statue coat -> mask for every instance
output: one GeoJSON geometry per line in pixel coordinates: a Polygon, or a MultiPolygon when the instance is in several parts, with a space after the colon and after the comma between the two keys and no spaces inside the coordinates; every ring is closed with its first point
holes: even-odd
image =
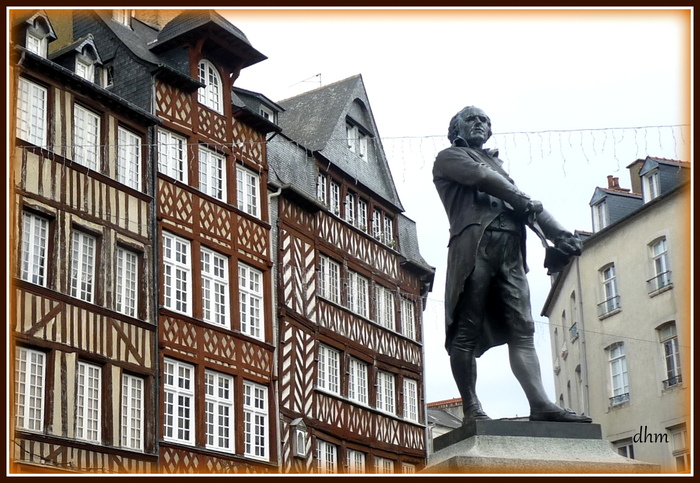
{"type": "MultiPolygon", "coordinates": [[[[503,163],[496,150],[483,150],[457,145],[462,140],[458,139],[455,145],[438,153],[433,169],[433,180],[446,211],[450,226],[448,249],[445,306],[446,347],[449,353],[450,342],[449,336],[457,305],[464,288],[464,284],[474,269],[478,246],[487,226],[505,210],[513,210],[515,215],[523,219],[520,240],[524,271],[528,271],[525,261],[525,211],[530,197],[518,189],[512,180],[500,169],[503,163]]],[[[476,348],[477,357],[490,348],[507,342],[507,332],[498,311],[498,304],[486,303],[483,330],[476,348]]],[[[568,232],[545,210],[537,215],[537,220],[546,237],[551,240],[568,232]]],[[[523,290],[530,290],[525,283],[523,290]]]]}

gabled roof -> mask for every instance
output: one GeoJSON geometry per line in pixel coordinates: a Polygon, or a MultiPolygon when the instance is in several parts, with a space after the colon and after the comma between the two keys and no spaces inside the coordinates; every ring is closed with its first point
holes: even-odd
{"type": "Polygon", "coordinates": [[[593,195],[589,203],[590,206],[592,206],[607,195],[619,196],[636,199],[642,199],[642,195],[640,194],[627,191],[624,190],[596,187],[593,195]]]}
{"type": "Polygon", "coordinates": [[[684,169],[689,169],[691,164],[683,161],[662,158],[652,157],[648,156],[650,157],[645,158],[644,162],[639,171],[639,175],[642,176],[660,165],[669,166],[684,169]]]}
{"type": "Polygon", "coordinates": [[[57,36],[50,21],[44,9],[40,9],[36,10],[18,11],[13,12],[12,25],[14,29],[25,22],[27,27],[33,26],[39,17],[44,22],[48,30],[47,37],[52,41],[57,39],[57,36]]]}
{"type": "Polygon", "coordinates": [[[92,34],[89,34],[60,49],[50,54],[48,59],[55,60],[67,54],[82,54],[85,47],[90,45],[96,57],[94,62],[99,65],[103,64],[96,46],[94,42],[94,38],[92,34]]]}
{"type": "Polygon", "coordinates": [[[278,115],[278,124],[283,128],[283,134],[310,151],[318,153],[326,160],[360,182],[399,210],[403,211],[383,149],[376,125],[370,108],[367,93],[360,74],[348,78],[278,102],[286,111],[278,115]],[[352,120],[363,124],[362,127],[370,133],[374,156],[368,162],[364,162],[347,148],[346,125],[350,112],[357,109],[358,103],[362,106],[363,116],[352,120]]]}

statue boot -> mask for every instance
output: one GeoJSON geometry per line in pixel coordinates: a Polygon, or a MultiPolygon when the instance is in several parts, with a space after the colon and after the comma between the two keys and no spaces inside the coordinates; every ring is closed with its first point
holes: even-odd
{"type": "Polygon", "coordinates": [[[543,386],[538,356],[535,350],[533,336],[527,337],[516,337],[509,344],[509,358],[512,371],[526,394],[530,407],[530,421],[578,422],[589,423],[593,420],[586,415],[579,415],[570,409],[562,408],[550,401],[543,386]]]}
{"type": "Polygon", "coordinates": [[[467,424],[472,421],[477,420],[491,420],[483,410],[481,404],[476,395],[476,386],[477,368],[476,361],[473,350],[465,350],[453,349],[450,355],[450,360],[453,376],[459,391],[462,398],[464,415],[463,424],[467,424]]]}

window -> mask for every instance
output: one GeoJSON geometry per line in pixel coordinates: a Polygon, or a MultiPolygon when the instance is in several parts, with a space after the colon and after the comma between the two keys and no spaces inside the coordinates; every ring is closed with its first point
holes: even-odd
{"type": "Polygon", "coordinates": [[[616,265],[612,264],[601,270],[601,275],[603,287],[604,301],[598,305],[599,311],[599,316],[604,316],[620,308],[620,297],[618,293],[615,266],[616,265]]]}
{"type": "Polygon", "coordinates": [[[162,173],[184,183],[187,183],[186,156],[186,139],[169,131],[162,130],[158,130],[158,170],[162,173]]]}
{"type": "Polygon", "coordinates": [[[198,89],[198,102],[219,113],[223,113],[222,108],[222,83],[218,72],[212,63],[206,60],[202,60],[199,64],[198,73],[199,81],[206,85],[198,89]]]}
{"type": "Polygon", "coordinates": [[[163,259],[164,271],[163,275],[164,283],[164,306],[169,309],[191,316],[191,289],[190,242],[167,232],[163,232],[163,259]]]}
{"type": "Polygon", "coordinates": [[[259,115],[265,119],[271,122],[276,123],[276,119],[275,112],[272,110],[264,106],[260,106],[259,109],[259,115]]]}
{"type": "Polygon", "coordinates": [[[408,338],[412,340],[416,340],[415,321],[414,303],[409,299],[405,297],[401,297],[401,326],[403,334],[408,338]]]}
{"type": "Polygon", "coordinates": [[[352,271],[349,271],[348,296],[348,309],[361,316],[367,317],[369,312],[368,289],[368,280],[364,277],[352,271]]]}
{"type": "Polygon", "coordinates": [[[629,400],[629,387],[624,346],[621,342],[609,348],[609,359],[611,374],[612,397],[610,399],[611,406],[623,403],[629,400]]]}
{"type": "Polygon", "coordinates": [[[336,445],[317,439],[317,453],[318,473],[338,473],[337,462],[337,458],[338,450],[336,445]]]}
{"type": "Polygon", "coordinates": [[[112,18],[117,22],[125,26],[130,27],[131,14],[129,9],[114,9],[112,12],[112,18]]]}
{"type": "Polygon", "coordinates": [[[260,211],[259,185],[260,181],[258,175],[241,168],[237,168],[237,192],[238,208],[243,211],[257,218],[261,218],[260,211]]]}
{"type": "Polygon", "coordinates": [[[650,247],[653,269],[653,273],[654,277],[647,282],[649,294],[661,289],[671,284],[671,273],[669,269],[667,242],[665,237],[653,243],[650,247]]]}
{"type": "Polygon", "coordinates": [[[47,89],[23,78],[19,78],[17,98],[17,115],[16,136],[35,145],[43,147],[47,145],[47,89]]]}
{"type": "Polygon", "coordinates": [[[363,231],[367,232],[368,226],[367,218],[368,210],[366,201],[362,200],[358,200],[358,227],[363,231]]]}
{"type": "Polygon", "coordinates": [[[594,233],[606,227],[608,223],[607,209],[607,205],[605,200],[603,200],[593,206],[593,223],[594,233]]]}
{"type": "Polygon", "coordinates": [[[347,146],[350,151],[355,153],[366,161],[367,159],[367,135],[360,131],[360,129],[356,126],[348,123],[346,126],[346,130],[347,146]]]}
{"type": "Polygon", "coordinates": [[[354,224],[356,220],[355,215],[355,195],[351,193],[347,193],[345,199],[345,219],[349,224],[354,224]]]}
{"type": "Polygon", "coordinates": [[[375,311],[375,316],[376,322],[385,327],[392,330],[395,330],[395,319],[394,296],[392,291],[380,285],[376,285],[375,290],[375,298],[376,302],[375,311]]]}
{"type": "Polygon", "coordinates": [[[202,192],[220,200],[225,200],[226,196],[225,185],[226,174],[225,165],[225,158],[221,155],[201,146],[199,148],[199,188],[202,192]]]}
{"type": "Polygon", "coordinates": [[[340,215],[340,185],[335,182],[331,181],[330,186],[330,209],[335,215],[340,215]]]}
{"type": "Polygon", "coordinates": [[[42,57],[46,57],[48,41],[46,36],[32,29],[28,29],[26,36],[26,49],[42,57]]]}
{"type": "Polygon", "coordinates": [[[94,65],[91,61],[84,59],[86,58],[77,57],[75,63],[75,74],[80,77],[91,82],[95,81],[94,80],[94,65]]]}
{"type": "Polygon", "coordinates": [[[122,447],[143,451],[144,403],[144,381],[142,378],[126,374],[123,374],[122,379],[121,444],[122,447]]]}
{"type": "Polygon", "coordinates": [[[328,299],[338,304],[340,298],[339,277],[340,267],[338,263],[323,255],[321,255],[319,259],[320,264],[319,277],[319,294],[323,297],[328,299]]]}
{"type": "Polygon", "coordinates": [[[622,440],[614,441],[612,444],[616,449],[619,455],[630,459],[634,459],[634,447],[632,438],[627,438],[622,440]]]}
{"type": "Polygon", "coordinates": [[[360,132],[358,134],[358,148],[357,153],[363,160],[367,161],[367,139],[368,139],[366,135],[360,132]]]}
{"type": "Polygon", "coordinates": [[[239,263],[239,304],[240,314],[241,332],[257,339],[264,340],[263,311],[263,303],[262,272],[242,263],[239,263]]]}
{"type": "Polygon", "coordinates": [[[571,343],[579,337],[579,333],[577,324],[578,320],[578,309],[577,305],[575,292],[572,292],[570,299],[571,324],[569,328],[569,334],[571,343]]]}
{"type": "Polygon", "coordinates": [[[670,322],[663,325],[657,329],[663,350],[666,372],[666,380],[663,381],[664,389],[678,385],[682,382],[681,371],[681,365],[676,326],[674,322],[670,322]]]}
{"type": "Polygon", "coordinates": [[[404,400],[403,413],[403,417],[408,420],[416,422],[418,421],[418,386],[417,381],[408,378],[404,378],[403,383],[403,394],[404,400]]]}
{"type": "Polygon", "coordinates": [[[402,463],[402,473],[407,474],[415,474],[416,472],[416,465],[408,463],[402,463]]]}
{"type": "Polygon", "coordinates": [[[138,292],[137,288],[138,278],[138,255],[131,251],[117,246],[116,253],[116,279],[115,302],[115,310],[123,314],[133,317],[137,317],[137,306],[138,292]]]}
{"type": "Polygon", "coordinates": [[[252,458],[268,460],[268,407],[267,396],[268,392],[267,387],[250,382],[244,382],[244,403],[243,401],[245,455],[252,458]]]}
{"type": "Polygon", "coordinates": [[[101,367],[79,361],[78,366],[76,400],[76,438],[89,441],[99,442],[101,437],[101,367]]]}
{"type": "Polygon", "coordinates": [[[47,282],[47,265],[48,233],[49,223],[47,219],[27,212],[23,212],[23,219],[21,255],[21,264],[20,273],[21,279],[42,286],[46,286],[47,282]]]}
{"type": "Polygon", "coordinates": [[[339,393],[340,371],[339,361],[340,353],[336,350],[323,345],[319,346],[318,362],[317,366],[318,370],[318,387],[327,391],[338,394],[339,393]]]}
{"type": "Polygon", "coordinates": [[[16,428],[31,431],[43,431],[44,414],[46,357],[45,353],[17,346],[15,353],[16,358],[15,377],[15,406],[16,428]]]}
{"type": "Polygon", "coordinates": [[[75,297],[88,302],[93,302],[95,289],[95,267],[96,245],[96,238],[79,231],[74,231],[72,235],[71,264],[71,296],[75,297]]]}
{"type": "Polygon", "coordinates": [[[234,452],[234,441],[232,428],[234,428],[233,419],[234,415],[233,402],[233,377],[216,372],[207,370],[205,374],[205,395],[207,448],[230,452],[234,452]]]}
{"type": "Polygon", "coordinates": [[[394,472],[394,461],[386,458],[379,457],[375,457],[375,469],[376,473],[389,474],[394,472]]]}
{"type": "Polygon", "coordinates": [[[383,240],[385,244],[393,246],[394,242],[393,225],[393,219],[385,215],[384,220],[384,231],[383,236],[384,236],[383,240]]]}
{"type": "Polygon", "coordinates": [[[74,161],[75,161],[93,170],[98,170],[98,152],[100,133],[100,117],[96,114],[76,104],[74,110],[73,140],[74,148],[74,161]]]}
{"type": "Polygon", "coordinates": [[[368,404],[368,365],[353,358],[349,358],[348,377],[348,398],[362,404],[368,404]]]}
{"type": "Polygon", "coordinates": [[[118,148],[117,171],[117,177],[118,181],[136,190],[140,189],[141,181],[141,138],[127,130],[119,126],[118,131],[118,148]]]}
{"type": "Polygon", "coordinates": [[[659,196],[660,193],[659,188],[659,173],[658,168],[653,171],[643,176],[643,191],[644,201],[647,202],[652,200],[659,196]]]}
{"type": "Polygon", "coordinates": [[[195,411],[194,382],[194,366],[178,361],[165,358],[164,363],[164,402],[165,416],[164,439],[185,444],[194,445],[194,431],[193,424],[195,411]]]}
{"type": "Polygon", "coordinates": [[[355,152],[357,144],[357,136],[358,132],[357,127],[350,124],[346,124],[346,130],[347,146],[350,151],[355,152]]]}
{"type": "Polygon", "coordinates": [[[366,458],[365,453],[355,450],[349,449],[347,450],[348,468],[348,473],[357,474],[365,474],[366,458]]]}
{"type": "Polygon", "coordinates": [[[372,223],[372,234],[375,239],[381,240],[382,236],[382,231],[381,214],[380,210],[373,210],[372,223]]]}
{"type": "Polygon", "coordinates": [[[114,70],[113,65],[109,64],[105,65],[101,68],[101,81],[102,87],[106,89],[112,87],[114,84],[114,70]]]}
{"type": "Polygon", "coordinates": [[[376,408],[387,413],[395,414],[395,379],[394,375],[388,373],[380,370],[377,374],[377,393],[376,408]]]}
{"type": "Polygon", "coordinates": [[[317,198],[322,204],[327,204],[327,179],[325,175],[319,174],[317,178],[317,198]]]}
{"type": "Polygon", "coordinates": [[[202,247],[201,252],[202,306],[203,313],[202,316],[203,320],[209,323],[229,328],[228,300],[229,294],[228,258],[220,254],[202,247]]]}
{"type": "Polygon", "coordinates": [[[685,423],[667,429],[669,430],[670,435],[672,455],[676,463],[676,469],[680,472],[685,472],[690,469],[689,462],[690,455],[689,454],[688,433],[685,423]]]}

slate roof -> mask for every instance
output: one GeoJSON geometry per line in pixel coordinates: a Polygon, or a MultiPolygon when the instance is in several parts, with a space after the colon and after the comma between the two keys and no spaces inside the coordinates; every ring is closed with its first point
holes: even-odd
{"type": "Polygon", "coordinates": [[[431,423],[440,426],[455,429],[461,427],[462,423],[460,419],[453,415],[442,409],[438,409],[428,408],[427,413],[428,423],[431,424],[431,423]]]}
{"type": "Polygon", "coordinates": [[[93,34],[89,34],[57,50],[49,55],[49,59],[53,60],[57,59],[66,54],[71,53],[82,53],[83,49],[86,45],[90,45],[94,51],[96,58],[96,63],[101,65],[102,63],[99,53],[95,45],[93,34]]]}

